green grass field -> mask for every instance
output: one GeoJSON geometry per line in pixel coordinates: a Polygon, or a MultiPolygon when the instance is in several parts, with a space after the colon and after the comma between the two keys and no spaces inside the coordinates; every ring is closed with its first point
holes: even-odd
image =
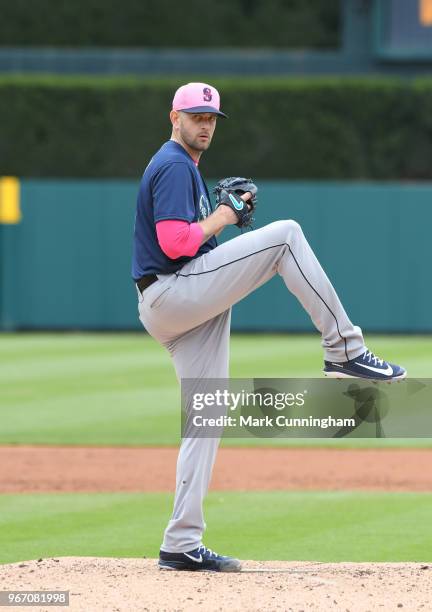
{"type": "MultiPolygon", "coordinates": [[[[205,540],[211,547],[224,554],[234,554],[244,559],[270,560],[357,561],[432,561],[432,494],[374,494],[347,492],[321,492],[213,493],[208,496],[205,506],[208,527],[205,540]]],[[[36,495],[4,495],[0,497],[1,510],[0,517],[0,563],[59,556],[156,557],[172,505],[172,496],[160,494],[40,494],[36,495]]]]}
{"type": "MultiPolygon", "coordinates": [[[[151,445],[177,445],[180,437],[179,390],[168,354],[150,338],[142,334],[25,334],[0,336],[0,444],[151,445]]],[[[206,500],[207,544],[224,553],[231,553],[245,559],[262,559],[334,561],[432,561],[432,494],[335,492],[214,493],[206,500]]],[[[161,494],[23,494],[19,495],[0,495],[0,563],[43,557],[69,555],[155,557],[172,507],[172,495],[161,494]]],[[[321,377],[322,362],[319,336],[249,336],[232,337],[231,375],[235,377],[321,377]]],[[[428,377],[432,369],[432,337],[372,337],[367,340],[376,353],[406,366],[411,377],[428,377]]],[[[430,440],[395,440],[303,441],[297,444],[369,446],[406,444],[430,446],[430,440]]],[[[274,444],[273,440],[246,440],[244,444],[274,444]]],[[[226,440],[224,444],[237,444],[237,440],[226,440]]]]}
{"type": "MultiPolygon", "coordinates": [[[[180,438],[180,394],[169,354],[151,338],[142,333],[132,334],[38,334],[1,335],[0,340],[0,443],[15,443],[96,445],[177,445],[180,438]]],[[[236,335],[231,340],[231,376],[236,377],[322,377],[322,355],[319,336],[273,335],[236,335]]],[[[432,372],[432,337],[377,337],[367,338],[376,353],[406,366],[411,377],[428,377],[432,372]]],[[[340,446],[413,445],[430,446],[428,440],[347,440],[335,442],[340,446]]],[[[244,440],[224,440],[225,445],[268,445],[309,444],[334,445],[334,441],[244,440]]]]}

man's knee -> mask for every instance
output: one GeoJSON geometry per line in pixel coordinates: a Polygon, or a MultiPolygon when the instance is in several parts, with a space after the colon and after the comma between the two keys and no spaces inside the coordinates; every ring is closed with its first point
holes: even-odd
{"type": "Polygon", "coordinates": [[[291,219],[286,219],[288,220],[283,220],[277,221],[271,224],[270,224],[278,234],[281,239],[285,239],[289,236],[297,235],[303,232],[299,223],[291,219]]]}
{"type": "Polygon", "coordinates": [[[300,224],[294,220],[290,219],[291,220],[285,220],[284,222],[286,226],[287,231],[290,233],[298,233],[302,232],[302,230],[300,224]]]}

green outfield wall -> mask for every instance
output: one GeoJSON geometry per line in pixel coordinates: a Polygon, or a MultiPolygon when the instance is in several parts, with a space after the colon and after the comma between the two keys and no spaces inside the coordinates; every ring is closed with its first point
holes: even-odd
{"type": "MultiPolygon", "coordinates": [[[[136,305],[136,291],[130,277],[130,265],[135,203],[138,181],[120,180],[95,181],[91,180],[24,180],[20,182],[19,203],[15,203],[15,222],[10,214],[0,226],[0,328],[4,330],[29,329],[140,329],[136,305]]],[[[432,225],[432,183],[315,183],[259,181],[260,197],[256,228],[282,218],[292,218],[298,221],[336,288],[352,320],[368,331],[403,332],[432,332],[432,286],[430,280],[430,229],[432,225]]],[[[286,291],[280,276],[276,277],[235,307],[233,313],[233,329],[240,330],[308,331],[314,328],[294,297],[286,291]]],[[[236,227],[226,230],[226,239],[238,234],[236,227]]]]}

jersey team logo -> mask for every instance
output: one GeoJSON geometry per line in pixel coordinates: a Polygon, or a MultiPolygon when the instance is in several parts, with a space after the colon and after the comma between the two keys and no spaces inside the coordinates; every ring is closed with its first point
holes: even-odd
{"type": "Polygon", "coordinates": [[[199,206],[200,220],[204,219],[208,217],[210,213],[210,209],[208,200],[207,199],[204,195],[201,195],[199,202],[199,206]]]}

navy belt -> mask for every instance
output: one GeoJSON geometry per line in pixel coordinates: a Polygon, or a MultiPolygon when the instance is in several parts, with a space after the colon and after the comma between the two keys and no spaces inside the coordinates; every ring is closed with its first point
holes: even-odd
{"type": "Polygon", "coordinates": [[[136,286],[137,284],[139,290],[141,293],[151,285],[158,280],[158,277],[154,274],[150,274],[142,277],[137,281],[136,282],[136,286]]]}

